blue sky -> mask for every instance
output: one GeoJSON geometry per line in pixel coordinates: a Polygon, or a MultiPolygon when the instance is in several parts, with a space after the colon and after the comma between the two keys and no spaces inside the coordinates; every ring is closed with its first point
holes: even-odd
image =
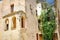
{"type": "Polygon", "coordinates": [[[54,4],[54,0],[45,0],[50,4],[54,4]]]}

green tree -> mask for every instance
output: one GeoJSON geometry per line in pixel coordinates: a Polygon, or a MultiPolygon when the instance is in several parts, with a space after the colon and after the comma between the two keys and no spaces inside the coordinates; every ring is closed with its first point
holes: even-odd
{"type": "Polygon", "coordinates": [[[40,18],[41,23],[40,21],[40,25],[43,25],[41,26],[40,26],[43,37],[43,40],[52,40],[53,38],[53,34],[55,30],[56,26],[55,19],[55,14],[53,10],[52,11],[52,7],[47,8],[49,9],[44,9],[41,14],[39,20],[40,18]]]}

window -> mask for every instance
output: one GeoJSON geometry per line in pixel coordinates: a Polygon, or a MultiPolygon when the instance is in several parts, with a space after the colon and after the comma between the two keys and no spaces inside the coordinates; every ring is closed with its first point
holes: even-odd
{"type": "Polygon", "coordinates": [[[11,7],[11,12],[15,11],[14,10],[14,4],[12,4],[11,7]]]}
{"type": "Polygon", "coordinates": [[[30,3],[30,9],[32,15],[33,13],[32,5],[30,3]]]}
{"type": "Polygon", "coordinates": [[[25,18],[23,16],[21,19],[21,27],[24,28],[25,26],[25,18]]]}
{"type": "Polygon", "coordinates": [[[38,23],[42,22],[40,21],[42,20],[38,19],[38,23]]]}
{"type": "Polygon", "coordinates": [[[6,28],[5,26],[5,31],[7,31],[9,27],[9,20],[7,19],[5,20],[6,28]]]}
{"type": "Polygon", "coordinates": [[[13,17],[12,20],[12,26],[13,24],[12,29],[12,30],[16,28],[16,17],[13,17]]]}
{"type": "Polygon", "coordinates": [[[36,17],[37,15],[37,9],[36,11],[36,17]]]}

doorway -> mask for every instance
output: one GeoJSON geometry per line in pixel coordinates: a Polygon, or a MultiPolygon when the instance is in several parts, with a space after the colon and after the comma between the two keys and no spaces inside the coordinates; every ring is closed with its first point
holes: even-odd
{"type": "Polygon", "coordinates": [[[39,34],[39,40],[40,40],[44,39],[42,38],[42,34],[39,34]]]}

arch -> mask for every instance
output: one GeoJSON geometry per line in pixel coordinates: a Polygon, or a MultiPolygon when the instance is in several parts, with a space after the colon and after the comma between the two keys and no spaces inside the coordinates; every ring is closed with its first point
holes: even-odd
{"type": "Polygon", "coordinates": [[[6,18],[5,23],[8,23],[10,21],[7,19],[6,18]]]}
{"type": "Polygon", "coordinates": [[[25,28],[25,17],[23,15],[21,18],[21,28],[25,28]]]}
{"type": "Polygon", "coordinates": [[[15,29],[16,27],[16,17],[14,17],[16,16],[12,17],[12,21],[13,25],[12,29],[15,29]]]}
{"type": "Polygon", "coordinates": [[[9,27],[9,19],[7,19],[5,20],[6,28],[5,26],[5,31],[7,31],[9,27]]]}

